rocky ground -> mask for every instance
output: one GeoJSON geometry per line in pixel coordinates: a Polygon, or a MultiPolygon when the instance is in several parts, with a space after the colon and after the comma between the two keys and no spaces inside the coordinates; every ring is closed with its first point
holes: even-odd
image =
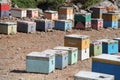
{"type": "Polygon", "coordinates": [[[46,49],[55,47],[56,46],[63,46],[64,44],[64,35],[71,34],[73,33],[78,34],[89,35],[91,40],[96,40],[105,38],[109,38],[112,39],[116,37],[120,37],[120,31],[118,28],[117,30],[111,29],[103,29],[98,31],[96,30],[89,31],[81,30],[74,30],[71,32],[65,32],[57,30],[55,30],[52,32],[38,32],[31,34],[22,33],[18,33],[15,35],[8,35],[0,34],[0,80],[73,80],[73,75],[79,71],[80,70],[91,70],[91,58],[87,60],[82,61],[78,61],[78,63],[73,65],[69,66],[62,70],[56,70],[52,73],[48,74],[30,73],[28,73],[25,71],[26,65],[26,56],[29,52],[36,51],[42,51],[46,49]]]}

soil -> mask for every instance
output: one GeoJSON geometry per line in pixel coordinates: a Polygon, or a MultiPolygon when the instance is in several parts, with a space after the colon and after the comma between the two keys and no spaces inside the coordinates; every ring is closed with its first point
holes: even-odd
{"type": "Polygon", "coordinates": [[[75,30],[75,29],[70,32],[66,32],[57,30],[53,30],[53,32],[41,32],[37,31],[36,33],[29,34],[23,33],[19,33],[19,32],[15,35],[8,35],[0,34],[0,80],[74,80],[73,78],[74,74],[81,70],[86,70],[91,71],[91,58],[88,59],[83,61],[78,61],[76,64],[67,66],[65,69],[61,70],[56,70],[49,74],[31,73],[27,73],[26,70],[26,55],[31,52],[34,51],[41,51],[52,48],[58,46],[64,46],[64,36],[68,34],[74,34],[89,35],[91,40],[105,39],[107,38],[112,39],[118,37],[120,37],[120,30],[118,29],[102,29],[98,31],[99,30],[92,30],[88,31],[84,30],[75,30]]]}

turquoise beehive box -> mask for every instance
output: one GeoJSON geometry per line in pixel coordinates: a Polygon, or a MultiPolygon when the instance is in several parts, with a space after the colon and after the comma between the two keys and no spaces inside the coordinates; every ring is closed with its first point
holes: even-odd
{"type": "Polygon", "coordinates": [[[46,74],[53,72],[55,69],[55,54],[49,50],[46,50],[42,52],[33,52],[29,53],[26,57],[26,71],[29,72],[45,73],[48,73],[46,74]]]}
{"type": "Polygon", "coordinates": [[[51,50],[55,52],[55,68],[58,69],[63,69],[68,66],[68,52],[67,51],[59,50],[51,50]]]}
{"type": "Polygon", "coordinates": [[[78,48],[74,47],[66,47],[62,46],[58,46],[52,49],[59,50],[68,51],[68,63],[69,65],[77,63],[78,59],[78,48]]]}

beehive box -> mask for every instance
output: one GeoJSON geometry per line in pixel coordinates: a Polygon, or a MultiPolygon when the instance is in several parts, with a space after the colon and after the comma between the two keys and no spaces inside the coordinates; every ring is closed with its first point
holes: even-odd
{"type": "Polygon", "coordinates": [[[17,31],[27,33],[32,33],[36,32],[36,23],[35,22],[27,21],[17,21],[17,31]]]}
{"type": "Polygon", "coordinates": [[[55,29],[64,31],[68,30],[72,30],[72,21],[68,20],[55,20],[55,29]]]}
{"type": "Polygon", "coordinates": [[[115,38],[112,40],[117,40],[118,42],[118,48],[119,50],[117,51],[120,51],[120,38],[115,38]]]}
{"type": "Polygon", "coordinates": [[[74,17],[75,22],[91,22],[91,13],[76,13],[74,17]]]}
{"type": "Polygon", "coordinates": [[[0,11],[9,11],[10,9],[10,5],[7,3],[0,3],[0,11]]]}
{"type": "Polygon", "coordinates": [[[118,21],[103,21],[103,26],[106,28],[113,28],[117,29],[118,27],[118,21]]]}
{"type": "Polygon", "coordinates": [[[26,71],[29,72],[46,73],[48,73],[46,74],[53,72],[55,69],[55,54],[52,52],[48,50],[45,51],[41,52],[33,52],[29,53],[26,57],[26,71]]]}
{"type": "Polygon", "coordinates": [[[115,76],[115,80],[120,80],[120,56],[115,55],[103,54],[102,55],[96,56],[92,58],[92,71],[94,72],[98,72],[103,73],[110,74],[115,76]]]}
{"type": "Polygon", "coordinates": [[[64,15],[69,14],[73,14],[73,7],[60,7],[58,13],[61,14],[66,14],[64,15]]]}
{"type": "Polygon", "coordinates": [[[46,31],[44,32],[48,31],[52,30],[52,29],[54,26],[54,24],[52,20],[46,20],[43,19],[39,20],[35,20],[36,24],[36,29],[42,31],[46,31]]]}
{"type": "Polygon", "coordinates": [[[83,30],[91,28],[91,22],[75,22],[75,28],[78,29],[82,29],[83,30]]]}
{"type": "Polygon", "coordinates": [[[34,9],[30,8],[28,9],[27,10],[27,17],[32,18],[38,18],[39,17],[38,14],[38,9],[34,9]]]}
{"type": "Polygon", "coordinates": [[[70,35],[66,35],[64,38],[64,45],[70,47],[77,47],[79,49],[77,50],[82,50],[90,47],[90,41],[89,36],[85,35],[72,34],[70,35]]]}
{"type": "Polygon", "coordinates": [[[11,16],[15,17],[22,18],[27,16],[27,12],[26,9],[18,8],[12,8],[10,12],[11,12],[11,16]]]}
{"type": "Polygon", "coordinates": [[[102,42],[102,52],[108,54],[113,54],[118,53],[118,41],[114,40],[107,39],[103,39],[101,40],[97,40],[102,42]]]}
{"type": "Polygon", "coordinates": [[[74,18],[73,11],[73,7],[60,7],[58,13],[59,15],[59,19],[69,20],[67,19],[73,20],[74,18]]]}
{"type": "Polygon", "coordinates": [[[119,16],[118,13],[103,13],[102,16],[103,20],[108,21],[118,21],[119,16]]]}
{"type": "Polygon", "coordinates": [[[120,18],[118,21],[118,28],[120,28],[120,18]]]}
{"type": "Polygon", "coordinates": [[[74,75],[74,80],[114,80],[114,75],[112,75],[100,73],[87,71],[80,71],[74,75]]]}
{"type": "Polygon", "coordinates": [[[5,34],[16,34],[17,32],[17,27],[16,23],[12,22],[1,22],[0,25],[0,33],[5,34]]]}
{"type": "Polygon", "coordinates": [[[63,69],[68,66],[68,52],[67,51],[59,50],[54,50],[53,48],[53,50],[55,53],[55,68],[58,69],[63,69]]]}
{"type": "Polygon", "coordinates": [[[92,41],[90,44],[90,56],[96,56],[102,54],[102,42],[98,41],[92,41]]]}
{"type": "Polygon", "coordinates": [[[71,65],[77,63],[78,59],[78,49],[75,47],[68,47],[58,46],[52,49],[57,50],[69,51],[68,52],[68,64],[71,65]]]}
{"type": "Polygon", "coordinates": [[[103,28],[103,19],[92,19],[91,22],[91,26],[93,29],[97,29],[98,30],[102,28],[103,28]]]}
{"type": "Polygon", "coordinates": [[[51,20],[58,20],[58,11],[56,11],[46,10],[44,13],[44,17],[51,20]]]}
{"type": "Polygon", "coordinates": [[[99,6],[95,6],[97,7],[92,7],[91,10],[93,11],[92,14],[92,18],[102,18],[102,13],[106,13],[107,12],[105,7],[99,6]]]}
{"type": "Polygon", "coordinates": [[[89,58],[90,56],[90,49],[89,48],[85,48],[87,49],[78,50],[78,60],[85,60],[89,58]]]}
{"type": "Polygon", "coordinates": [[[9,11],[7,10],[3,10],[1,11],[0,12],[0,17],[8,17],[9,15],[9,11]]]}

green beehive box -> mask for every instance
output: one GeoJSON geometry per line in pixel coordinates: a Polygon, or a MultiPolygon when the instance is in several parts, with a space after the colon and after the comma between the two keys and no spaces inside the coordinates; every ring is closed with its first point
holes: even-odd
{"type": "Polygon", "coordinates": [[[98,41],[92,41],[90,44],[90,56],[96,56],[102,54],[102,42],[98,41]]]}
{"type": "Polygon", "coordinates": [[[74,17],[75,22],[87,22],[91,21],[91,13],[76,13],[74,17]]]}
{"type": "Polygon", "coordinates": [[[71,65],[77,63],[78,59],[78,48],[74,47],[68,47],[58,46],[52,49],[59,50],[68,51],[68,64],[71,65]]]}

